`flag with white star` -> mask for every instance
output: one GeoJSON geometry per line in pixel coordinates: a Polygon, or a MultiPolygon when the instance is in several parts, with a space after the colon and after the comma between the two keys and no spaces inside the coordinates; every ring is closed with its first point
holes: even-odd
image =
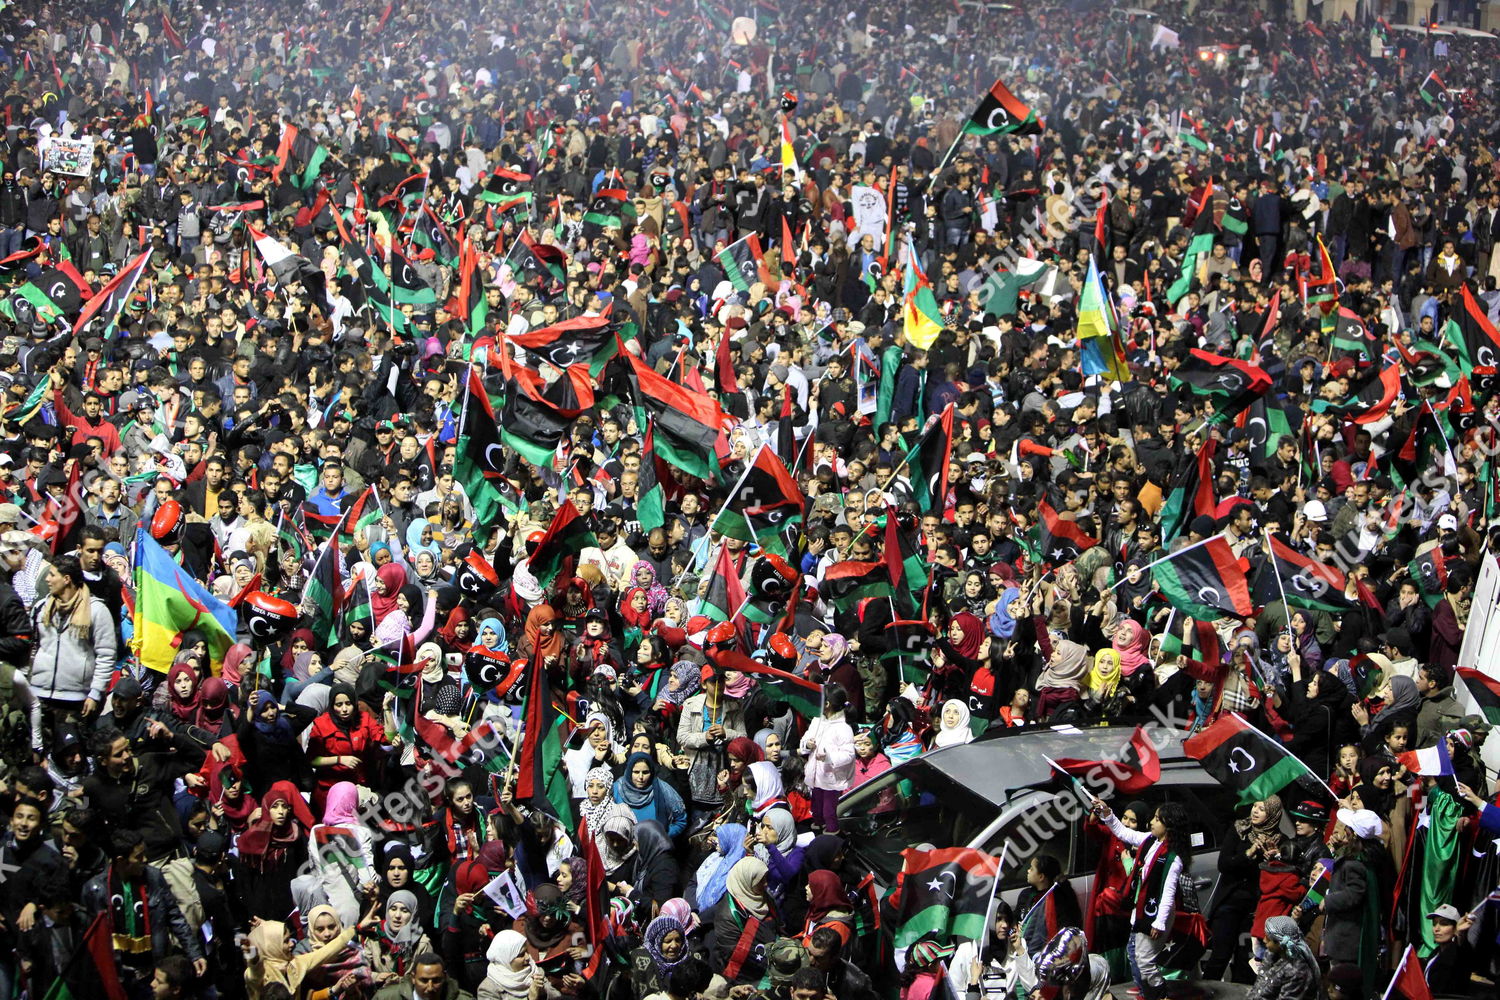
{"type": "Polygon", "coordinates": [[[902,852],[904,863],[892,899],[897,915],[895,946],[902,949],[925,937],[932,937],[943,943],[959,940],[978,940],[984,935],[986,914],[999,874],[999,860],[981,851],[970,848],[948,848],[926,851],[910,848],[902,852]]]}

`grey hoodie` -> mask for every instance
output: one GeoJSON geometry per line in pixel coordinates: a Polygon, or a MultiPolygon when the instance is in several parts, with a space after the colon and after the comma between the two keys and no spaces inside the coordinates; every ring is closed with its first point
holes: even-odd
{"type": "Polygon", "coordinates": [[[38,647],[30,668],[29,680],[34,693],[38,698],[74,702],[92,699],[97,703],[102,702],[118,657],[118,647],[114,623],[106,605],[97,598],[89,597],[92,626],[90,640],[82,642],[66,622],[60,630],[51,623],[49,611],[55,600],[50,596],[36,602],[32,611],[34,633],[38,638],[38,647]]]}

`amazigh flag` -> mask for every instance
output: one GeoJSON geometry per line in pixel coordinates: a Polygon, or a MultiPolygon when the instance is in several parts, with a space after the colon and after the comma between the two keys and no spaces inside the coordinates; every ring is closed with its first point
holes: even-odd
{"type": "Polygon", "coordinates": [[[1289,606],[1337,614],[1358,610],[1359,605],[1345,596],[1347,580],[1344,574],[1335,567],[1317,561],[1284,544],[1273,535],[1270,539],[1268,555],[1261,561],[1255,583],[1255,601],[1263,606],[1285,596],[1285,603],[1289,606]]]}
{"type": "Polygon", "coordinates": [[[1214,414],[1209,423],[1225,423],[1248,407],[1254,399],[1264,396],[1271,386],[1272,380],[1264,370],[1246,361],[1217,355],[1194,348],[1170,376],[1169,381],[1174,386],[1185,387],[1195,395],[1214,400],[1214,414]]]}
{"type": "MultiPolygon", "coordinates": [[[[743,541],[755,542],[784,557],[788,554],[782,532],[801,521],[805,499],[796,481],[784,464],[768,446],[762,444],[736,481],[721,513],[712,526],[713,530],[743,541]]],[[[723,470],[726,479],[733,475],[733,463],[723,470]]]]}
{"type": "Polygon", "coordinates": [[[746,604],[747,595],[734,562],[733,554],[726,545],[721,543],[714,563],[707,576],[707,587],[695,613],[706,615],[711,621],[720,622],[733,620],[746,604]]]}
{"type": "Polygon", "coordinates": [[[825,572],[819,589],[821,596],[840,611],[847,611],[865,598],[892,596],[893,592],[889,570],[884,560],[859,561],[845,560],[831,564],[825,572]]]}
{"type": "Polygon", "coordinates": [[[1095,761],[1070,758],[1060,758],[1052,762],[1067,774],[1076,778],[1091,778],[1109,782],[1116,792],[1126,795],[1138,795],[1160,780],[1161,768],[1159,752],[1143,727],[1137,726],[1126,743],[1116,755],[1104,761],[1095,761]]]}
{"type": "Polygon", "coordinates": [[[905,262],[903,298],[903,326],[905,339],[914,347],[925,350],[930,348],[944,329],[944,320],[928,278],[916,264],[915,253],[907,253],[905,262]]]}
{"type": "Polygon", "coordinates": [[[1389,411],[1401,392],[1401,378],[1399,365],[1388,365],[1352,387],[1346,400],[1337,402],[1321,399],[1315,400],[1312,404],[1313,413],[1331,412],[1361,424],[1374,422],[1384,417],[1389,411]]]}
{"type": "Polygon", "coordinates": [[[950,402],[939,415],[929,421],[906,457],[913,494],[921,510],[941,513],[946,503],[949,485],[949,467],[952,453],[954,429],[954,406],[950,402]]]}
{"type": "Polygon", "coordinates": [[[671,465],[693,476],[706,480],[714,479],[718,472],[717,443],[721,433],[723,413],[717,401],[706,393],[696,392],[666,378],[632,354],[625,355],[635,380],[635,401],[638,427],[650,419],[654,426],[656,451],[671,465]]]}
{"type": "Polygon", "coordinates": [[[454,462],[454,476],[475,510],[476,524],[487,529],[501,522],[503,509],[502,492],[506,454],[500,439],[497,423],[487,392],[476,370],[472,367],[468,370],[466,391],[468,398],[467,408],[463,409],[454,462]]]}
{"type": "Polygon", "coordinates": [[[1500,679],[1492,678],[1477,669],[1461,667],[1457,667],[1456,672],[1473,699],[1478,705],[1483,716],[1491,725],[1500,724],[1500,679]]]}
{"type": "Polygon", "coordinates": [[[1064,518],[1044,499],[1038,502],[1038,548],[1043,560],[1055,566],[1061,566],[1076,559],[1082,552],[1099,544],[1098,540],[1088,535],[1080,528],[1075,520],[1064,518]]]}
{"type": "Polygon", "coordinates": [[[1212,517],[1219,502],[1214,497],[1214,454],[1218,449],[1218,441],[1210,437],[1195,456],[1179,456],[1177,473],[1172,477],[1172,489],[1167,490],[1167,498],[1161,509],[1161,536],[1168,542],[1188,531],[1188,525],[1201,513],[1212,517]]]}
{"type": "Polygon", "coordinates": [[[985,136],[1000,134],[1037,135],[1043,131],[1044,123],[1029,106],[1017,98],[997,79],[963,126],[963,132],[970,135],[985,136]]]}
{"type": "Polygon", "coordinates": [[[988,907],[1000,873],[998,859],[972,848],[942,848],[930,851],[908,848],[902,851],[903,863],[892,898],[896,913],[895,946],[904,948],[929,935],[941,942],[983,939],[989,932],[986,922],[988,907]]]}
{"type": "Polygon", "coordinates": [[[1459,363],[1465,374],[1472,374],[1475,368],[1492,369],[1500,364],[1500,334],[1474,298],[1467,284],[1460,286],[1463,308],[1455,310],[1447,325],[1447,338],[1459,354],[1459,363]]]}
{"type": "Polygon", "coordinates": [[[1304,781],[1314,788],[1322,787],[1305,764],[1290,754],[1284,745],[1261,732],[1236,713],[1223,713],[1213,723],[1184,741],[1183,750],[1186,756],[1199,761],[1207,772],[1222,784],[1238,792],[1239,804],[1246,805],[1279,793],[1295,782],[1304,781]]]}
{"type": "Polygon", "coordinates": [[[1152,570],[1154,580],[1169,604],[1181,612],[1199,620],[1210,621],[1227,616],[1246,618],[1255,611],[1247,577],[1223,535],[1214,535],[1205,541],[1182,549],[1157,562],[1152,570]]]}
{"type": "MultiPolygon", "coordinates": [[[[572,829],[574,825],[568,778],[562,766],[563,745],[562,728],[566,718],[555,706],[549,682],[547,666],[538,653],[532,657],[527,669],[524,709],[523,736],[517,755],[517,779],[515,799],[540,805],[562,822],[565,829],[572,829]]],[[[565,508],[577,515],[570,502],[565,502],[565,508]]]]}
{"type": "Polygon", "coordinates": [[[606,352],[613,353],[617,348],[609,315],[585,315],[580,316],[526,332],[509,338],[513,344],[543,359],[554,367],[563,368],[576,364],[592,365],[597,357],[606,352]]]}
{"type": "Polygon", "coordinates": [[[1347,307],[1339,306],[1333,319],[1331,346],[1332,351],[1353,355],[1362,364],[1373,364],[1381,353],[1379,341],[1370,331],[1359,316],[1347,307]]]}
{"type": "Polygon", "coordinates": [[[1435,607],[1441,601],[1446,590],[1447,580],[1446,564],[1441,547],[1434,545],[1417,555],[1408,565],[1408,573],[1411,579],[1417,586],[1429,607],[1435,607]]]}
{"type": "Polygon", "coordinates": [[[565,500],[559,508],[528,561],[531,571],[543,588],[556,577],[570,557],[576,556],[586,548],[597,546],[597,541],[585,518],[579,512],[570,500],[565,500]]]}
{"type": "Polygon", "coordinates": [[[1093,255],[1089,255],[1089,266],[1082,288],[1078,307],[1077,336],[1079,340],[1081,372],[1086,376],[1103,375],[1114,381],[1127,382],[1131,376],[1120,345],[1118,320],[1111,297],[1105,290],[1093,255]]]}
{"type": "Polygon", "coordinates": [[[187,571],[143,528],[138,528],[136,537],[135,606],[134,632],[140,663],[163,674],[168,671],[177,653],[176,641],[181,633],[195,629],[203,635],[209,648],[211,661],[217,666],[235,640],[239,620],[233,608],[214,595],[187,571]]]}
{"type": "Polygon", "coordinates": [[[762,250],[757,235],[749,234],[729,245],[715,255],[715,259],[724,272],[726,279],[740,292],[748,293],[753,285],[760,280],[760,269],[762,258],[762,250]]]}
{"type": "Polygon", "coordinates": [[[139,279],[145,271],[152,253],[148,249],[132,261],[86,303],[74,324],[74,331],[80,335],[85,332],[89,323],[97,317],[105,317],[106,321],[103,337],[107,339],[112,336],[119,313],[129,300],[139,279]]]}

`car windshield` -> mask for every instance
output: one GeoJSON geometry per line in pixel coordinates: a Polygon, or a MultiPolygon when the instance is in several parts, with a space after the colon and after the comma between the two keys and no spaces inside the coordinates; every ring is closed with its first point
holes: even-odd
{"type": "Polygon", "coordinates": [[[887,772],[848,794],[839,804],[840,828],[856,856],[873,871],[883,884],[891,885],[902,866],[901,850],[923,844],[945,847],[969,844],[995,817],[998,810],[991,802],[919,758],[896,771],[887,772]]]}

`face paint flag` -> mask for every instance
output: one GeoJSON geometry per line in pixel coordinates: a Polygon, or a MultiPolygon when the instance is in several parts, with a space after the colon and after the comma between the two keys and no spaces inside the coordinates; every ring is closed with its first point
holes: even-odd
{"type": "Polygon", "coordinates": [[[1309,770],[1282,745],[1252,726],[1236,713],[1225,713],[1204,729],[1184,741],[1183,750],[1186,756],[1199,761],[1207,772],[1222,784],[1236,791],[1240,805],[1261,801],[1296,782],[1306,780],[1314,790],[1321,787],[1309,770]]]}
{"type": "Polygon", "coordinates": [[[1014,96],[998,78],[962,127],[966,134],[982,136],[1001,134],[1036,135],[1043,131],[1044,123],[1029,106],[1014,96]]]}

